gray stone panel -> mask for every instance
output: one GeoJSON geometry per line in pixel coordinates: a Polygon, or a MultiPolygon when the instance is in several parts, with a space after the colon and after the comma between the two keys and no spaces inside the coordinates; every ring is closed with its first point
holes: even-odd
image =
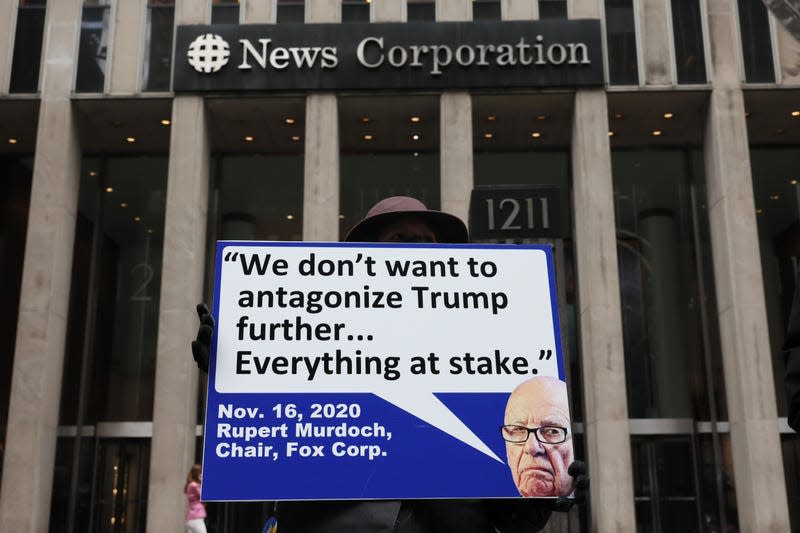
{"type": "Polygon", "coordinates": [[[2,486],[0,490],[0,531],[46,533],[49,525],[58,418],[71,279],[71,272],[80,176],[80,148],[75,115],[69,97],[75,62],[77,29],[81,14],[80,1],[53,2],[47,9],[41,99],[22,280],[4,458],[2,486]]]}
{"type": "Polygon", "coordinates": [[[576,92],[572,140],[573,194],[574,229],[582,370],[583,375],[587,448],[587,460],[592,480],[591,486],[592,532],[636,532],[633,502],[633,485],[626,391],[624,350],[623,343],[610,150],[608,138],[608,116],[606,93],[601,90],[581,90],[576,92]]]}

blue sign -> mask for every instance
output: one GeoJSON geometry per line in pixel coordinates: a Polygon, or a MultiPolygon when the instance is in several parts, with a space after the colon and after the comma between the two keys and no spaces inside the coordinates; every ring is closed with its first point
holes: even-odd
{"type": "Polygon", "coordinates": [[[203,501],[441,498],[557,497],[571,494],[571,479],[565,469],[574,459],[559,326],[551,248],[533,245],[464,245],[253,242],[218,242],[213,312],[217,325],[212,344],[205,429],[203,501]]]}

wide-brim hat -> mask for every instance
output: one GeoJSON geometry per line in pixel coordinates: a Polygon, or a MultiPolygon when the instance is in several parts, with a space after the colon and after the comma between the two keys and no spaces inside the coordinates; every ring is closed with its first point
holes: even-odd
{"type": "Polygon", "coordinates": [[[427,222],[436,235],[439,242],[448,243],[469,243],[468,231],[464,223],[458,217],[441,211],[431,210],[426,207],[424,203],[414,198],[403,196],[394,196],[382,200],[376,204],[369,210],[364,218],[350,230],[345,239],[346,242],[374,242],[380,230],[388,225],[394,220],[403,216],[412,215],[427,222]]]}

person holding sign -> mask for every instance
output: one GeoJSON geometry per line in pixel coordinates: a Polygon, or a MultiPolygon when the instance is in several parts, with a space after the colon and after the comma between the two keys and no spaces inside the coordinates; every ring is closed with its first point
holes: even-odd
{"type": "MultiPolygon", "coordinates": [[[[278,523],[281,533],[330,533],[346,531],[350,533],[519,533],[537,531],[545,526],[553,510],[564,511],[569,509],[574,500],[565,496],[575,490],[575,501],[583,501],[589,486],[584,463],[573,462],[564,477],[563,468],[559,468],[558,497],[549,500],[527,499],[505,499],[463,500],[455,499],[423,500],[284,501],[277,504],[278,523]]],[[[349,242],[414,243],[447,243],[464,244],[469,242],[467,228],[459,218],[443,212],[430,210],[420,201],[407,197],[391,197],[378,202],[344,239],[349,242]]],[[[199,367],[207,372],[214,321],[207,308],[202,304],[198,306],[201,323],[197,338],[192,344],[192,352],[199,367]]],[[[529,419],[521,419],[508,422],[528,425],[529,419]]],[[[573,459],[571,455],[561,457],[565,464],[573,459]]]]}
{"type": "Polygon", "coordinates": [[[502,437],[506,442],[507,458],[515,484],[522,497],[539,497],[568,496],[573,490],[572,479],[567,470],[573,459],[573,453],[566,383],[552,377],[536,377],[523,382],[510,395],[505,414],[505,423],[501,428],[502,437]]]}

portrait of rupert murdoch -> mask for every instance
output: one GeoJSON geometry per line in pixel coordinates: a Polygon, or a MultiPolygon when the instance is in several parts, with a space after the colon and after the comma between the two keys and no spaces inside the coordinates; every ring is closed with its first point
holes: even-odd
{"type": "Polygon", "coordinates": [[[534,377],[517,386],[511,394],[507,403],[501,433],[506,445],[507,460],[513,480],[522,497],[554,497],[571,495],[573,479],[568,472],[568,467],[573,461],[573,448],[566,383],[554,377],[534,377]]]}

